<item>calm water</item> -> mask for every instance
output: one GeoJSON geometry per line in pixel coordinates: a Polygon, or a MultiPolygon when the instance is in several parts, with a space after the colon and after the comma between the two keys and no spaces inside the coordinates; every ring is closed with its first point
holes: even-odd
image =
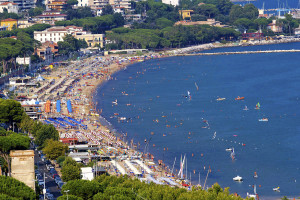
{"type": "MultiPolygon", "coordinates": [[[[230,192],[236,192],[245,198],[246,192],[253,192],[252,185],[256,183],[258,194],[265,199],[285,196],[296,197],[300,196],[300,118],[300,82],[299,53],[281,53],[273,54],[236,55],[176,57],[153,60],[135,64],[113,76],[117,79],[108,82],[98,89],[96,98],[99,109],[103,108],[103,116],[111,122],[117,130],[128,133],[128,140],[132,139],[142,144],[141,151],[143,151],[144,139],[150,140],[150,147],[148,151],[154,154],[156,160],[161,159],[172,168],[173,163],[176,156],[175,167],[178,171],[180,156],[186,154],[188,163],[188,177],[192,177],[193,183],[198,184],[198,173],[200,172],[202,186],[209,166],[213,172],[208,175],[207,186],[217,182],[223,187],[230,187],[230,192]],[[229,153],[224,150],[229,147],[234,147],[236,155],[236,160],[232,161],[229,153]],[[117,118],[110,118],[117,112],[120,117],[127,117],[127,122],[118,122],[117,118]],[[241,183],[234,183],[232,178],[238,175],[242,176],[245,180],[241,183]],[[268,122],[258,122],[258,118],[268,117],[268,122]],[[280,185],[280,193],[275,192],[271,189],[280,185]],[[258,101],[262,107],[259,111],[254,109],[258,101]],[[234,100],[238,96],[243,96],[246,100],[238,101],[234,100]],[[191,91],[191,101],[186,97],[187,91],[191,91]],[[119,100],[117,106],[111,106],[115,99],[119,100]],[[225,97],[225,101],[215,101],[219,97],[225,97]],[[254,171],[258,173],[258,179],[253,178],[254,171]],[[249,110],[243,110],[246,104],[249,110]],[[215,131],[217,136],[213,140],[215,131]]],[[[222,49],[236,51],[261,49],[300,49],[299,43],[277,45],[222,49]]],[[[220,48],[213,51],[221,51],[220,48]]]]}
{"type": "MultiPolygon", "coordinates": [[[[253,3],[257,8],[262,9],[264,2],[265,6],[264,4],[265,9],[276,8],[299,8],[299,0],[257,0],[254,2],[250,2],[253,3]]],[[[240,4],[244,5],[248,2],[238,2],[235,4],[240,4]]]]}

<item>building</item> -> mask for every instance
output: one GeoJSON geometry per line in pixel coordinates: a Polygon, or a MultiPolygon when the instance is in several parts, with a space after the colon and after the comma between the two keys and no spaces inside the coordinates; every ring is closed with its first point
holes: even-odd
{"type": "Polygon", "coordinates": [[[39,104],[34,104],[28,105],[24,104],[26,105],[22,105],[22,107],[26,113],[31,119],[36,120],[40,119],[41,115],[42,115],[41,110],[41,105],[39,104]]]}
{"type": "Polygon", "coordinates": [[[27,19],[20,19],[22,20],[18,20],[18,28],[27,28],[35,24],[36,24],[36,23],[28,21],[27,19]]]}
{"type": "Polygon", "coordinates": [[[0,12],[2,12],[3,13],[5,9],[6,9],[8,13],[14,13],[18,14],[18,10],[19,10],[18,4],[10,2],[4,2],[0,4],[0,12]]]}
{"type": "Polygon", "coordinates": [[[77,7],[86,7],[91,6],[89,5],[93,2],[90,0],[78,0],[77,7]]]}
{"type": "Polygon", "coordinates": [[[47,62],[52,62],[53,60],[53,54],[51,50],[51,47],[47,46],[43,46],[43,45],[36,50],[36,55],[37,55],[42,59],[47,62]]]}
{"type": "Polygon", "coordinates": [[[94,179],[94,175],[92,167],[82,167],[81,170],[81,175],[83,180],[88,180],[90,181],[94,179]]]}
{"type": "Polygon", "coordinates": [[[104,46],[104,34],[86,34],[82,35],[75,35],[75,38],[78,39],[85,40],[87,43],[89,47],[95,47],[95,46],[103,48],[104,46]]]}
{"type": "Polygon", "coordinates": [[[12,86],[25,86],[28,82],[29,84],[29,81],[33,78],[29,76],[25,76],[27,77],[15,77],[9,78],[9,84],[12,86]]]}
{"type": "Polygon", "coordinates": [[[182,19],[186,20],[187,19],[191,20],[191,12],[193,12],[193,10],[179,10],[179,13],[182,18],[182,19]]]}
{"type": "Polygon", "coordinates": [[[42,23],[46,24],[55,25],[55,22],[58,21],[65,21],[67,17],[67,15],[65,14],[41,14],[43,15],[39,15],[35,17],[35,21],[38,23],[42,23]]]}
{"type": "Polygon", "coordinates": [[[12,30],[14,26],[16,28],[17,28],[18,22],[18,20],[10,18],[2,20],[1,19],[1,24],[0,26],[4,26],[7,27],[7,30],[12,30]]]}
{"type": "Polygon", "coordinates": [[[193,21],[189,22],[191,21],[179,21],[174,24],[174,26],[177,25],[207,25],[219,27],[229,27],[226,25],[222,25],[221,22],[217,21],[214,20],[216,19],[207,19],[207,21],[197,21],[191,22],[193,21]]]}
{"type": "Polygon", "coordinates": [[[282,31],[282,26],[276,24],[276,20],[272,20],[272,23],[268,24],[267,28],[271,30],[275,33],[281,33],[282,31]]]}
{"type": "Polygon", "coordinates": [[[58,56],[58,44],[54,42],[50,41],[52,42],[49,41],[47,41],[41,44],[44,46],[47,46],[51,48],[51,51],[54,56],[58,56]]]}
{"type": "Polygon", "coordinates": [[[124,18],[127,20],[125,21],[138,21],[142,20],[142,15],[140,14],[127,14],[125,16],[124,14],[124,18]]]}
{"type": "Polygon", "coordinates": [[[179,6],[179,0],[162,0],[162,3],[171,5],[175,6],[179,6]]]}
{"type": "Polygon", "coordinates": [[[21,11],[25,10],[29,10],[31,8],[35,7],[36,0],[10,0],[10,2],[16,3],[21,11]]]}
{"type": "Polygon", "coordinates": [[[67,0],[56,0],[52,1],[53,2],[47,4],[47,7],[52,10],[63,11],[61,10],[65,9],[66,3],[67,0]]]}
{"type": "Polygon", "coordinates": [[[131,5],[130,0],[88,0],[91,2],[89,2],[92,9],[96,9],[103,8],[108,4],[112,6],[115,11],[115,9],[118,10],[120,8],[127,10],[131,9],[131,5]]]}
{"type": "Polygon", "coordinates": [[[11,152],[10,150],[11,164],[11,176],[16,179],[24,183],[28,186],[34,190],[35,190],[35,178],[34,159],[34,151],[32,150],[12,150],[11,152]]]}
{"type": "Polygon", "coordinates": [[[0,31],[4,31],[8,29],[7,28],[6,26],[0,26],[0,31]]]}
{"type": "Polygon", "coordinates": [[[295,28],[295,35],[298,36],[300,35],[300,24],[298,28],[295,28]]]}
{"type": "Polygon", "coordinates": [[[87,33],[85,30],[84,32],[82,27],[70,26],[65,27],[61,26],[55,26],[42,31],[34,31],[34,39],[39,41],[42,43],[43,43],[47,41],[55,42],[56,43],[60,41],[63,41],[63,37],[68,34],[75,35],[82,35],[87,33]]]}

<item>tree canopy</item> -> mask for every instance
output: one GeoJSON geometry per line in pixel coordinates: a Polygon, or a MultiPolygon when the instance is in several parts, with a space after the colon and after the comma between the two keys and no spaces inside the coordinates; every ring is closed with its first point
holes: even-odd
{"type": "MultiPolygon", "coordinates": [[[[7,99],[9,100],[0,99],[0,111],[1,109],[0,116],[0,122],[8,124],[11,128],[12,130],[13,124],[15,122],[18,127],[22,119],[22,117],[25,112],[21,106],[21,105],[18,101],[7,99]]],[[[1,55],[5,54],[9,54],[11,58],[12,57],[16,55],[19,50],[23,47],[20,41],[18,43],[16,40],[8,38],[9,39],[3,40],[0,39],[0,58],[2,59],[6,59],[1,55]],[[3,52],[1,51],[1,47],[5,48],[11,51],[7,52],[3,52]],[[10,45],[12,46],[10,48],[9,44],[10,45]],[[6,44],[4,43],[7,42],[6,44]]]]}
{"type": "Polygon", "coordinates": [[[66,159],[64,160],[61,172],[62,174],[62,179],[65,183],[66,182],[73,180],[80,179],[81,174],[81,170],[79,165],[78,165],[76,161],[75,161],[70,157],[66,157],[66,159]]]}
{"type": "MultiPolygon", "coordinates": [[[[68,182],[62,187],[62,191],[69,190],[68,194],[76,196],[77,198],[81,198],[85,200],[89,199],[98,200],[122,199],[126,200],[143,199],[150,199],[154,200],[169,199],[194,199],[207,200],[211,199],[234,200],[241,200],[242,198],[233,195],[229,193],[229,188],[223,189],[216,183],[210,188],[206,191],[201,188],[194,188],[190,191],[185,189],[176,187],[174,188],[164,185],[159,185],[152,183],[148,184],[137,179],[133,179],[126,177],[128,176],[123,177],[109,176],[103,175],[99,177],[92,181],[84,180],[73,180],[68,182]]],[[[60,198],[65,199],[66,197],[65,195],[60,198]]]]}
{"type": "Polygon", "coordinates": [[[43,150],[44,153],[48,159],[55,160],[59,157],[62,156],[66,155],[65,154],[68,150],[68,146],[58,141],[52,140],[54,139],[48,139],[50,140],[46,140],[44,149],[43,150]]]}
{"type": "Polygon", "coordinates": [[[0,200],[2,197],[6,197],[3,199],[9,199],[16,200],[14,199],[30,200],[34,200],[36,199],[36,195],[34,191],[29,187],[22,182],[19,181],[11,177],[4,176],[0,176],[0,200]]]}

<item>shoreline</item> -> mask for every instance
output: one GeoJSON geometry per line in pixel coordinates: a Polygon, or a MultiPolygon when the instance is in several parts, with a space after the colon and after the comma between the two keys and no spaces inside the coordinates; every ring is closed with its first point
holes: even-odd
{"type": "MultiPolygon", "coordinates": [[[[147,59],[143,56],[136,57],[134,60],[128,59],[122,60],[125,58],[134,58],[134,56],[128,55],[93,56],[80,61],[75,61],[75,66],[69,65],[66,69],[70,70],[70,75],[72,70],[75,71],[78,63],[87,63],[91,60],[95,60],[97,58],[103,59],[103,69],[99,66],[92,67],[93,70],[102,71],[104,75],[99,78],[88,79],[83,76],[76,76],[79,80],[75,83],[70,84],[72,87],[68,89],[65,96],[73,100],[72,105],[83,113],[74,113],[73,118],[85,118],[84,122],[88,124],[88,131],[95,131],[99,130],[111,133],[118,137],[113,139],[113,143],[122,142],[122,145],[134,154],[142,154],[142,152],[134,148],[130,148],[130,141],[127,141],[127,136],[114,128],[114,126],[102,115],[102,111],[97,110],[97,103],[95,100],[98,88],[110,80],[112,75],[119,72],[136,63],[153,59],[177,56],[176,54],[193,50],[193,52],[207,50],[217,48],[235,47],[244,46],[235,44],[225,45],[215,45],[211,43],[209,44],[199,45],[185,48],[162,52],[151,53],[147,53],[147,59]],[[75,102],[77,91],[80,97],[84,97],[88,100],[82,104],[75,102]],[[79,93],[79,89],[81,89],[79,93]]],[[[51,72],[52,73],[48,76],[65,75],[69,76],[69,71],[63,70],[66,68],[59,68],[51,72]]],[[[155,162],[155,166],[162,169],[164,173],[171,173],[155,162]]],[[[89,69],[89,65],[84,65],[82,69],[83,73],[89,74],[85,70],[89,69]]],[[[266,43],[257,45],[267,45],[278,44],[278,43],[266,43]]],[[[68,131],[60,129],[60,133],[68,131]]],[[[298,41],[288,41],[291,42],[300,42],[300,37],[298,41]]],[[[286,43],[285,41],[280,43],[286,43]]]]}

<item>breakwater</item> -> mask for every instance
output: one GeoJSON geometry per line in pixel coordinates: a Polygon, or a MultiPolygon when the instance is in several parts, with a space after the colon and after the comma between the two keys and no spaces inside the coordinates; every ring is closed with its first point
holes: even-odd
{"type": "Polygon", "coordinates": [[[242,54],[252,54],[269,53],[285,53],[300,52],[300,50],[296,49],[292,49],[290,50],[272,50],[256,51],[246,51],[230,52],[223,52],[207,53],[198,53],[188,54],[190,53],[183,54],[179,54],[176,56],[193,56],[197,55],[202,56],[219,55],[225,55],[242,54]]]}

